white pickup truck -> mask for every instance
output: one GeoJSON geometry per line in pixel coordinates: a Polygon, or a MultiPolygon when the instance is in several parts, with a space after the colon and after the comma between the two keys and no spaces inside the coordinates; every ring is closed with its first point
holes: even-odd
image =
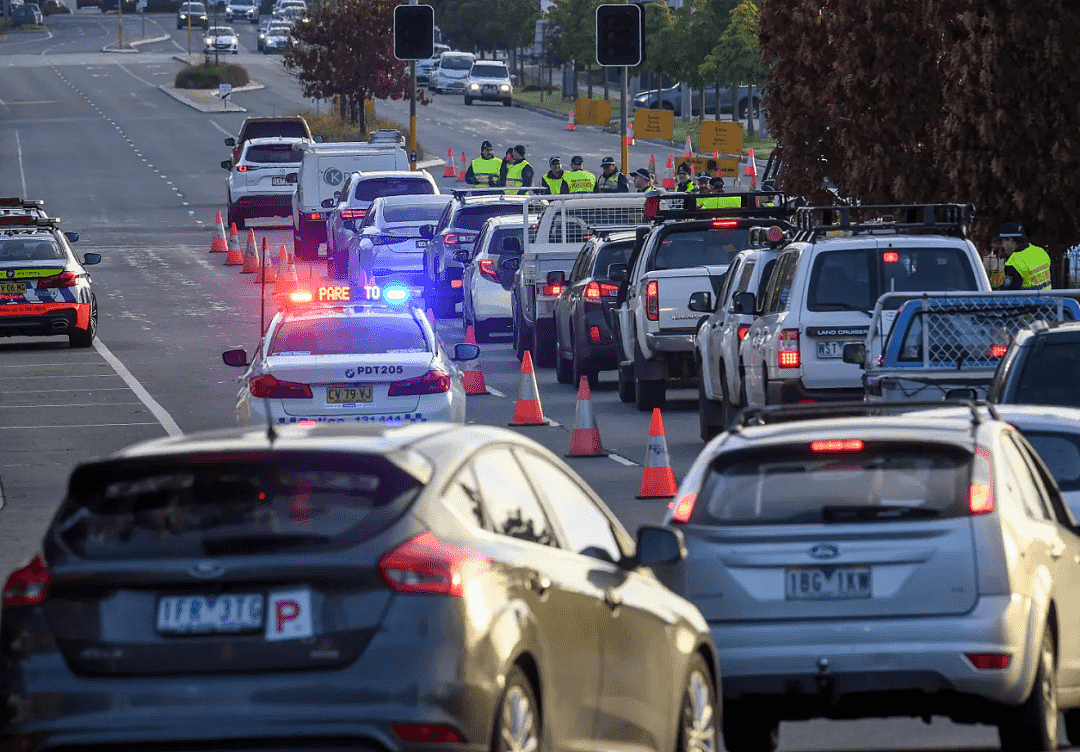
{"type": "Polygon", "coordinates": [[[597,229],[634,228],[645,223],[643,211],[645,200],[644,194],[596,195],[592,194],[530,196],[521,207],[526,225],[532,224],[529,218],[541,213],[535,237],[526,237],[520,261],[507,258],[503,263],[518,264],[512,293],[513,339],[517,355],[520,359],[530,349],[536,366],[554,367],[556,359],[556,333],[554,315],[554,305],[584,243],[597,229]]]}
{"type": "Polygon", "coordinates": [[[621,283],[615,318],[616,337],[620,344],[619,395],[624,402],[635,401],[641,411],[664,405],[668,385],[695,386],[700,375],[696,350],[697,326],[718,299],[725,273],[739,252],[749,247],[749,229],[787,223],[782,219],[790,215],[782,194],[754,193],[725,194],[740,199],[740,206],[702,209],[682,208],[673,194],[659,194],[661,204],[673,207],[655,212],[653,227],[638,229],[639,238],[625,270],[613,269],[612,279],[621,283]],[[696,299],[694,310],[689,307],[692,294],[696,299]]]}

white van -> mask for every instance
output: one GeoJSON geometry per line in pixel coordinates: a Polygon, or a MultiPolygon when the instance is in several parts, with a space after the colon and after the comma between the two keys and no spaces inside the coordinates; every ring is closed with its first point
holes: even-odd
{"type": "Polygon", "coordinates": [[[296,185],[292,200],[294,248],[297,259],[317,259],[320,244],[326,241],[326,224],[329,213],[322,205],[325,199],[337,199],[346,178],[356,171],[411,170],[407,152],[398,143],[333,142],[329,143],[308,143],[305,147],[298,172],[288,174],[287,181],[296,185]]]}

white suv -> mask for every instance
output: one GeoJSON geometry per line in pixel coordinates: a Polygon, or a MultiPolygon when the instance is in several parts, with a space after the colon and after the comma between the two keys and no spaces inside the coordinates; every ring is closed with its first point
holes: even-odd
{"type": "Polygon", "coordinates": [[[225,15],[226,22],[232,22],[236,20],[246,20],[252,24],[258,23],[259,17],[259,6],[257,0],[233,0],[226,6],[225,15]]]}
{"type": "Polygon", "coordinates": [[[472,67],[475,57],[472,53],[455,52],[446,52],[441,56],[437,65],[430,71],[429,88],[437,93],[464,93],[466,80],[472,67]]]}
{"type": "MultiPolygon", "coordinates": [[[[965,237],[973,215],[970,205],[933,204],[925,205],[842,207],[803,207],[796,211],[794,237],[781,251],[762,300],[749,291],[735,295],[734,302],[758,314],[741,345],[740,362],[747,406],[864,398],[859,366],[842,362],[844,344],[865,341],[877,297],[888,292],[990,291],[990,283],[976,247],[965,237]]],[[[891,324],[894,313],[882,322],[886,328],[891,324]]]]}
{"type": "Polygon", "coordinates": [[[473,63],[465,82],[464,105],[471,105],[475,100],[488,101],[499,101],[508,108],[512,105],[513,86],[509,71],[503,62],[497,61],[480,60],[473,63]]]}
{"type": "Polygon", "coordinates": [[[303,155],[302,146],[309,142],[305,138],[263,137],[246,140],[240,159],[235,164],[230,160],[223,160],[221,167],[230,171],[227,183],[228,224],[235,223],[238,229],[244,229],[246,220],[253,217],[272,216],[291,216],[292,196],[295,186],[287,182],[286,175],[297,171],[303,155]]]}

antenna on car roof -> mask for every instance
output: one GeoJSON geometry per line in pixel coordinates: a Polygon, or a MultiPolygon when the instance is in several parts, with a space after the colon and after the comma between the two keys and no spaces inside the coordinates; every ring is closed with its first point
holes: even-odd
{"type": "Polygon", "coordinates": [[[271,446],[277,437],[277,435],[272,422],[271,408],[268,396],[264,397],[264,405],[266,414],[267,426],[267,438],[271,446]]]}

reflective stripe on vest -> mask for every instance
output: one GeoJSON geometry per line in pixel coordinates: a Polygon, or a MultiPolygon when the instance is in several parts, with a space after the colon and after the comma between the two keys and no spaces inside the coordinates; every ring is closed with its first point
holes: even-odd
{"type": "Polygon", "coordinates": [[[565,172],[563,177],[568,183],[569,189],[571,193],[586,192],[593,192],[596,180],[596,176],[591,172],[584,170],[576,170],[565,172]]]}
{"type": "Polygon", "coordinates": [[[1004,266],[1013,266],[1022,277],[1022,289],[1050,289],[1050,259],[1045,250],[1040,247],[1029,244],[1027,247],[1010,255],[1004,266]]]}
{"type": "Polygon", "coordinates": [[[498,158],[485,159],[478,157],[472,161],[472,168],[474,176],[478,185],[490,185],[496,181],[500,173],[502,164],[502,160],[498,158]]]}
{"type": "Polygon", "coordinates": [[[619,188],[619,179],[622,173],[617,170],[609,176],[602,174],[597,178],[597,188],[598,192],[617,192],[619,188]]]}

